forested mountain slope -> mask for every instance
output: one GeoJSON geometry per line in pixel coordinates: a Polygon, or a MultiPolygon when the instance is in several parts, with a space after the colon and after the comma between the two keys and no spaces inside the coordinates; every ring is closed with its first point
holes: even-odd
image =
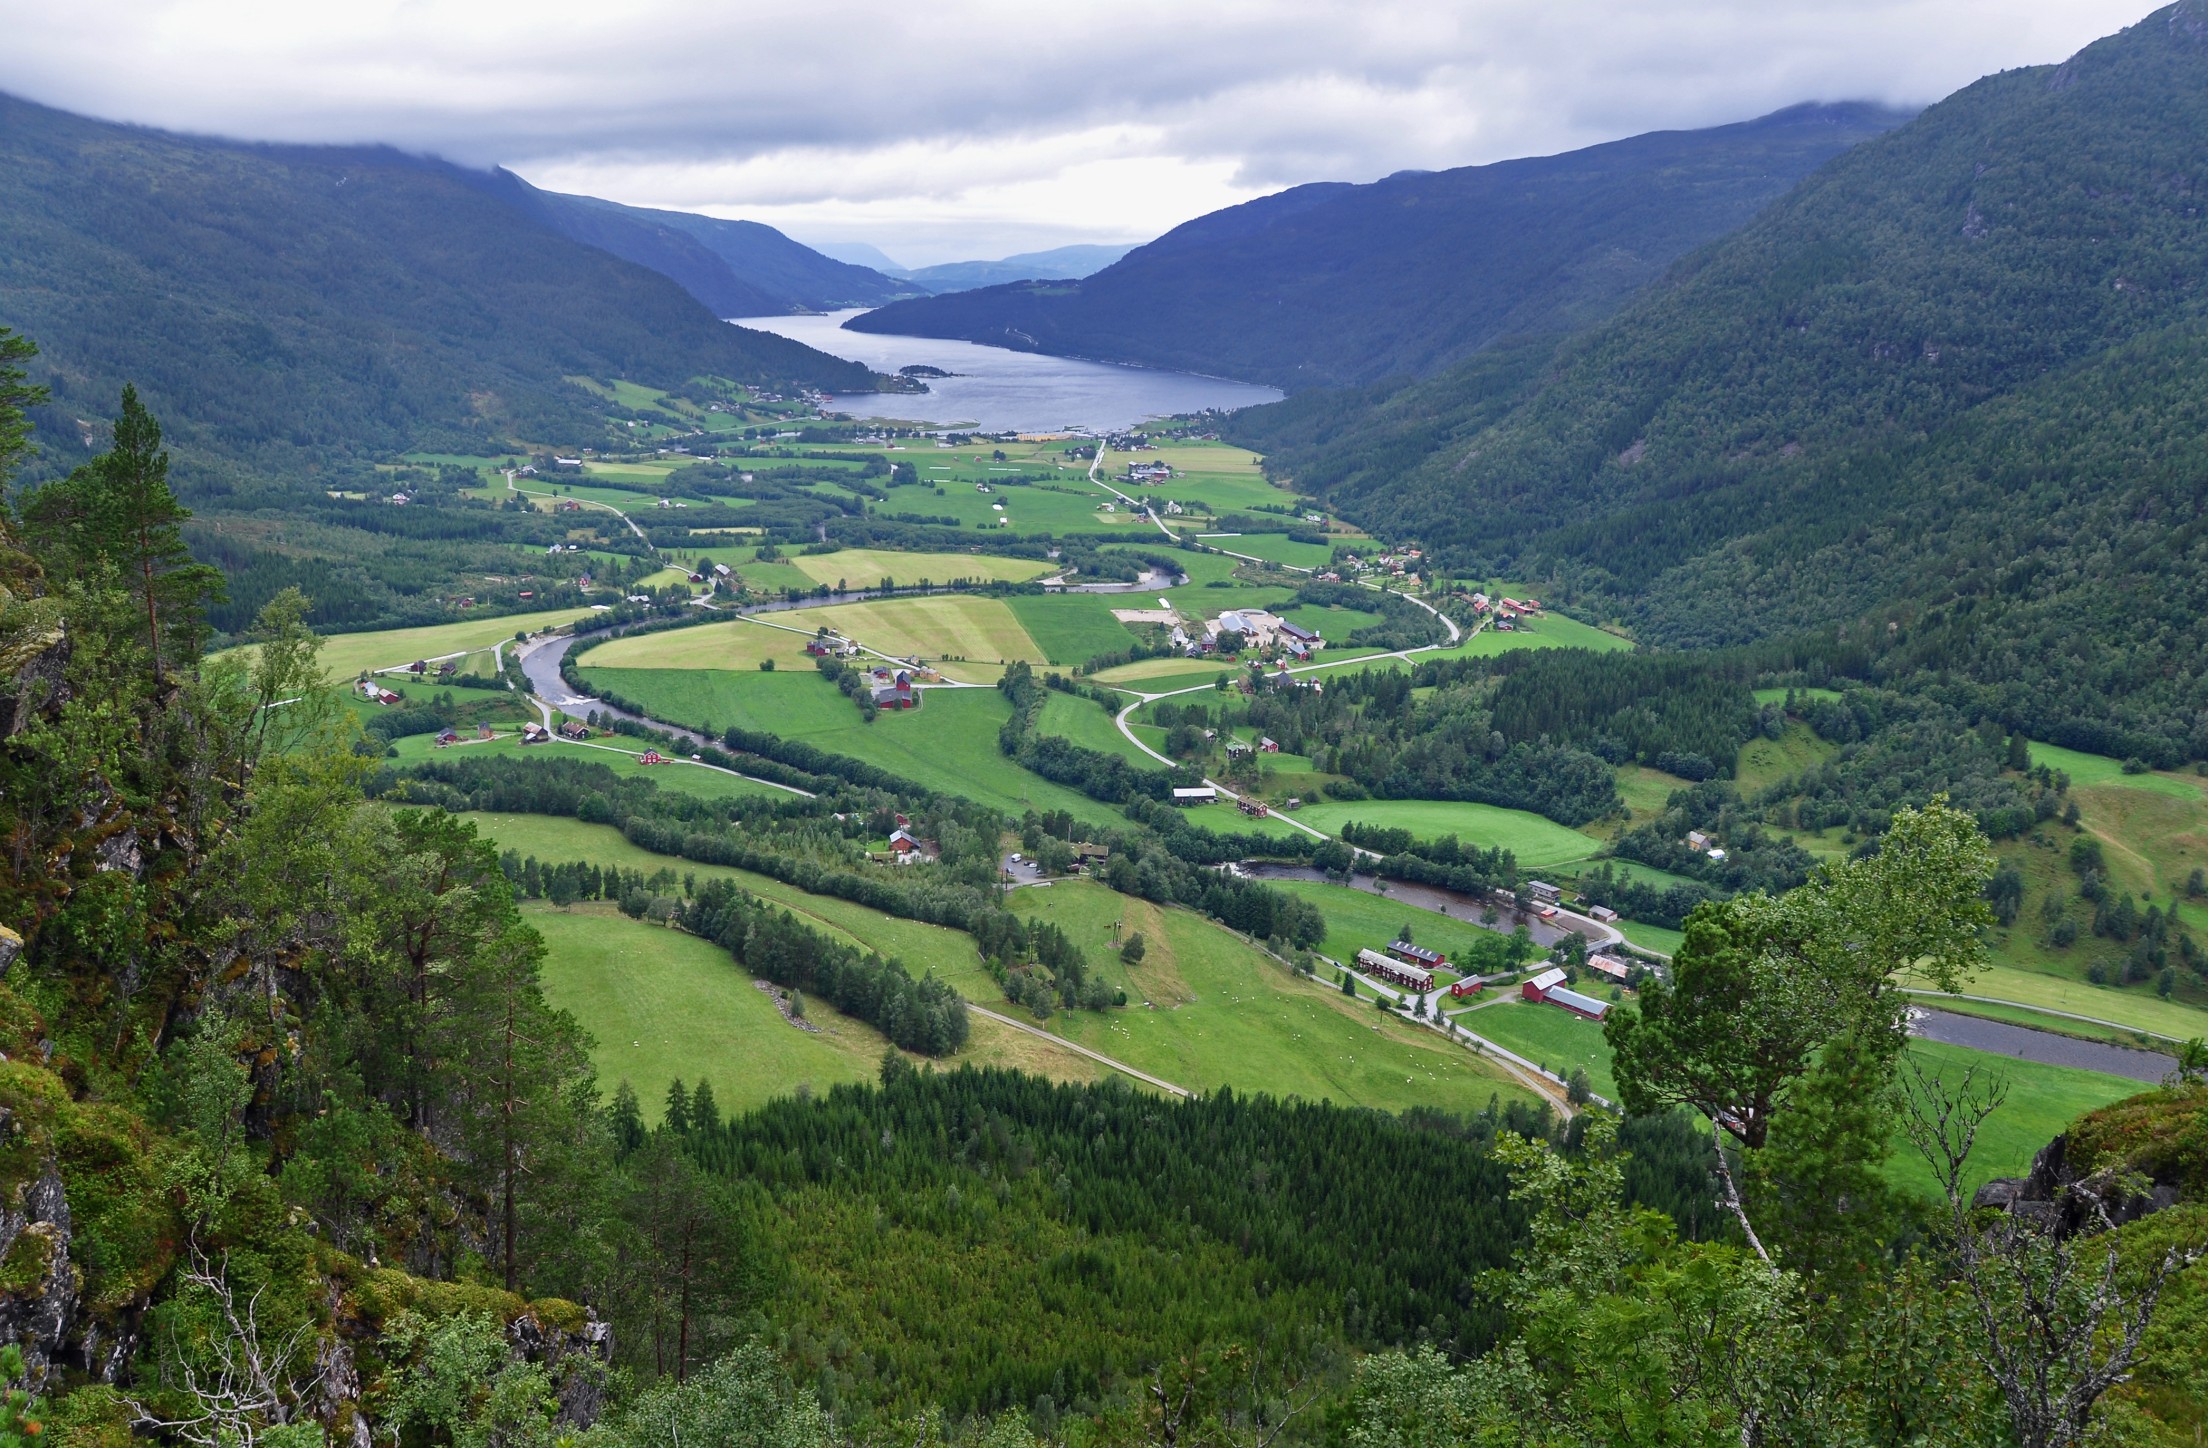
{"type": "Polygon", "coordinates": [[[2035,736],[2166,761],[2208,754],[2208,613],[2200,596],[2204,398],[2208,388],[2208,5],[2186,0],[2056,66],[1991,76],[1832,164],[1740,233],[1691,261],[1606,327],[1561,349],[1492,357],[1384,398],[1297,400],[1243,419],[1242,438],[1370,524],[1428,540],[1458,569],[1545,580],[1545,594],[1624,616],[1651,642],[1702,647],[1817,629],[1862,651],[1867,668],[1968,694],[2035,736]]]}
{"type": "Polygon", "coordinates": [[[498,186],[560,233],[670,276],[722,318],[879,305],[918,289],[868,268],[834,260],[761,223],[634,207],[595,198],[543,192],[504,170],[494,173],[498,186]]]}
{"type": "Polygon", "coordinates": [[[564,379],[577,375],[675,385],[701,373],[776,385],[866,389],[867,370],[784,339],[728,327],[666,278],[531,221],[473,172],[385,149],[252,146],[106,124],[0,96],[0,323],[38,335],[40,380],[52,383],[54,400],[36,413],[42,473],[63,471],[88,454],[83,420],[107,416],[126,378],[169,423],[182,474],[189,482],[318,479],[342,462],[418,448],[464,450],[505,434],[560,444],[602,436],[602,404],[564,379]]]}
{"type": "Polygon", "coordinates": [[[960,338],[997,345],[1235,376],[1295,389],[1363,383],[1395,374],[1428,373],[1501,338],[1569,331],[1603,318],[1680,255],[1732,230],[1826,160],[1904,120],[1902,113],[1854,104],[1796,107],[1759,120],[1698,131],[1653,133],[1565,154],[1429,173],[1404,173],[1367,185],[1313,183],[1196,219],[1079,283],[1031,282],[893,304],[850,323],[857,330],[960,338]]]}

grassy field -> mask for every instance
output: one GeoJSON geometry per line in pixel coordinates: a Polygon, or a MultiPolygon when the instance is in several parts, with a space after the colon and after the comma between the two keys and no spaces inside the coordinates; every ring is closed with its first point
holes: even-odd
{"type": "Polygon", "coordinates": [[[1487,657],[1525,648],[1584,648],[1605,652],[1633,649],[1632,641],[1552,612],[1531,624],[1522,623],[1514,632],[1500,632],[1491,626],[1481,630],[1452,649],[1436,651],[1423,657],[1441,658],[1460,657],[1487,657]]]}
{"type": "Polygon", "coordinates": [[[1758,736],[1743,746],[1736,761],[1736,784],[1744,798],[1785,778],[1815,768],[1837,752],[1838,746],[1822,740],[1804,724],[1790,721],[1780,739],[1774,740],[1758,736]]]}
{"type": "Polygon", "coordinates": [[[461,815],[501,847],[548,862],[584,861],[652,873],[664,868],[703,879],[728,879],[759,896],[782,904],[809,924],[847,942],[905,961],[915,973],[931,970],[965,991],[976,979],[994,993],[970,937],[963,932],[896,917],[836,897],[811,894],[763,875],[655,854],[630,843],[616,828],[549,816],[476,811],[461,815]]]}
{"type": "Polygon", "coordinates": [[[1676,953],[1684,941],[1684,931],[1622,918],[1616,926],[1630,943],[1642,949],[1668,956],[1676,953]]]}
{"type": "Polygon", "coordinates": [[[778,621],[809,631],[826,625],[869,648],[900,657],[919,657],[933,661],[948,657],[993,662],[1026,661],[1037,664],[1047,662],[1044,654],[1003,600],[962,594],[876,599],[854,604],[795,610],[782,615],[778,621]]]}
{"type": "MultiPolygon", "coordinates": [[[[2093,1072],[2024,1062],[1921,1039],[1910,1044],[1910,1054],[1926,1068],[1956,1086],[1967,1069],[1976,1067],[1981,1081],[1991,1077],[2007,1084],[2007,1095],[2000,1109],[1981,1126],[1967,1175],[1970,1189],[1994,1176],[2023,1175],[2038,1151],[2082,1113],[2146,1090],[2142,1083],[2093,1072]]],[[[1928,1168],[1906,1141],[1897,1139],[1894,1153],[1886,1165],[1887,1178],[1898,1185],[1922,1191],[1931,1191],[1934,1182],[1928,1168]]]]}
{"type": "Polygon", "coordinates": [[[738,620],[642,634],[601,644],[577,660],[595,668],[757,670],[760,663],[771,658],[779,668],[815,672],[814,660],[804,652],[808,635],[747,620],[738,620]]]}
{"type": "Polygon", "coordinates": [[[489,648],[493,643],[512,639],[517,631],[533,632],[590,616],[595,610],[586,605],[527,613],[473,618],[445,624],[325,636],[321,655],[326,677],[339,680],[355,677],[364,669],[403,666],[415,660],[489,648]]]}
{"type": "Polygon", "coordinates": [[[1200,541],[1228,552],[1242,554],[1278,563],[1307,568],[1322,568],[1331,557],[1332,544],[1298,542],[1277,532],[1236,536],[1201,536],[1200,541]]]}
{"type": "Polygon", "coordinates": [[[804,1032],[786,1022],[770,999],[724,950],[698,937],[628,919],[607,902],[591,902],[562,910],[539,904],[525,907],[525,917],[547,942],[543,976],[548,1000],[573,1014],[594,1039],[593,1059],[607,1094],[622,1079],[634,1086],[648,1120],[660,1117],[669,1082],[710,1080],[722,1110],[747,1110],[806,1083],[816,1090],[873,1078],[886,1042],[877,1032],[817,1001],[807,1002],[807,1016],[821,1031],[804,1032]]]}
{"type": "Polygon", "coordinates": [[[1239,665],[1222,661],[1208,662],[1177,657],[1167,657],[1137,661],[1102,670],[1091,676],[1097,683],[1125,685],[1146,693],[1168,692],[1197,684],[1208,684],[1222,675],[1233,675],[1239,671],[1239,665]]]}
{"type": "Polygon", "coordinates": [[[1496,936],[1473,922],[1419,908],[1353,888],[1310,881],[1270,881],[1271,886],[1311,901],[1324,914],[1329,931],[1317,949],[1338,961],[1351,961],[1359,948],[1385,949],[1407,923],[1413,928],[1415,943],[1455,956],[1493,941],[1496,936]]]}
{"type": "Polygon", "coordinates": [[[1046,700],[1039,723],[1040,732],[1066,738],[1086,748],[1119,755],[1135,765],[1153,769],[1164,768],[1129,741],[1116,727],[1112,717],[1093,701],[1053,691],[1046,700]]]}
{"type": "Polygon", "coordinates": [[[2028,744],[2029,757],[2034,765],[2044,765],[2068,774],[2073,788],[2113,785],[2127,788],[2153,791],[2191,800],[2202,799],[2203,783],[2198,777],[2155,771],[2132,774],[2124,773],[2121,761],[2108,757],[2036,742],[2028,744]]]}
{"type": "Polygon", "coordinates": [[[1142,606],[1142,595],[1059,594],[1020,595],[1005,600],[1011,612],[1050,663],[1064,667],[1077,666],[1096,656],[1122,651],[1135,642],[1135,635],[1112,615],[1111,608],[1142,606]]]}
{"type": "Polygon", "coordinates": [[[955,580],[1024,582],[1052,571],[1054,566],[1047,561],[966,553],[914,553],[875,549],[846,548],[833,553],[789,555],[786,562],[818,584],[846,582],[852,587],[873,587],[886,577],[902,585],[949,582],[955,580]]]}
{"type": "Polygon", "coordinates": [[[516,733],[503,731],[490,741],[478,741],[464,730],[462,742],[440,750],[430,734],[404,737],[393,744],[396,761],[411,763],[426,759],[455,760],[497,756],[535,761],[557,758],[577,758],[604,765],[623,777],[640,777],[669,791],[707,800],[758,795],[782,796],[787,792],[683,759],[649,767],[636,762],[641,749],[622,738],[595,740],[586,745],[558,739],[544,745],[522,746],[516,733]]]}
{"type": "MultiPolygon", "coordinates": [[[[1460,1026],[1566,1078],[1574,1068],[1586,1069],[1593,1091],[1614,1102],[1619,1098],[1608,1047],[1604,1041],[1601,1024],[1554,1005],[1533,1002],[1511,995],[1457,1018],[1460,1026]]],[[[1608,988],[1583,979],[1579,988],[1607,1000],[1608,988]]]]}
{"type": "Polygon", "coordinates": [[[1493,1096],[1529,1100],[1528,1093],[1461,1048],[1289,971],[1216,924],[1185,910],[1161,908],[1087,882],[1071,882],[1048,889],[1016,891],[1014,909],[1054,920],[1086,951],[1094,967],[1129,991],[1130,1008],[1105,1014],[1066,1011],[1051,1017],[1051,1030],[1191,1089],[1253,1091],[1394,1110],[1425,1104],[1468,1114],[1483,1108],[1493,1096]],[[1111,945],[1112,923],[1144,935],[1147,949],[1140,966],[1123,967],[1111,945]]]}
{"type": "Polygon", "coordinates": [[[1381,827],[1405,828],[1422,840],[1455,833],[1466,846],[1503,847],[1514,851],[1521,868],[1539,868],[1582,860],[1595,853],[1597,841],[1531,812],[1469,802],[1408,800],[1331,802],[1307,806],[1300,816],[1307,824],[1331,834],[1350,821],[1381,827]]]}
{"type": "Polygon", "coordinates": [[[720,730],[732,726],[774,734],[867,761],[927,789],[960,796],[1016,815],[1028,809],[1062,809],[1089,821],[1116,821],[1121,817],[1109,807],[1018,767],[999,753],[995,736],[1009,714],[1009,703],[994,689],[930,689],[916,711],[884,711],[871,725],[862,719],[855,706],[816,672],[789,670],[586,669],[582,677],[642,705],[651,716],[695,727],[710,723],[720,730]]]}
{"type": "MultiPolygon", "coordinates": [[[[2176,1001],[2165,1001],[2147,991],[2095,986],[2082,980],[1997,963],[1985,968],[1964,987],[1964,993],[2099,1019],[2180,1041],[2208,1034],[2208,1012],[2176,1001]]],[[[1903,984],[1925,987],[1930,983],[1903,976],[1903,984]]]]}

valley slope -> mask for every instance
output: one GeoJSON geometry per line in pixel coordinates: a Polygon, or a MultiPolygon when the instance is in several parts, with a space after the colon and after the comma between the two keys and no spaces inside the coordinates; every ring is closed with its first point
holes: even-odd
{"type": "Polygon", "coordinates": [[[1699,131],[1654,133],[1560,155],[1429,173],[1402,173],[1369,185],[1318,182],[1192,220],[1085,280],[1025,282],[893,304],[848,323],[856,330],[957,338],[1000,346],[1226,375],[1297,389],[1369,382],[1389,375],[1428,373],[1501,338],[1569,332],[1606,316],[1675,258],[1739,226],[1800,178],[1846,149],[1901,122],[1903,113],[1853,104],[1797,107],[1754,121],[1699,131]]]}
{"type": "Polygon", "coordinates": [[[1236,436],[1376,530],[1424,538],[1457,570],[1543,580],[1543,595],[1625,623],[1647,642],[1698,647],[1795,637],[1793,660],[1933,690],[2041,739],[2168,764],[2208,753],[2203,618],[2202,416],[2208,227],[2200,185],[2208,166],[2208,7],[2186,0],[2058,65],[2009,72],[1975,83],[1905,127],[1842,156],[1736,235],[1687,262],[1608,325],[1565,345],[1490,352],[1445,375],[1392,393],[1300,398],[1238,418],[1236,436]]]}

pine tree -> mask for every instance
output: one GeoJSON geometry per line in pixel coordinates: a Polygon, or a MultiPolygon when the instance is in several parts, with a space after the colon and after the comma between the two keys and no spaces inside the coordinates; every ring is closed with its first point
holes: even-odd
{"type": "Polygon", "coordinates": [[[689,1129],[695,1132],[717,1132],[723,1122],[709,1081],[701,1079],[691,1096],[689,1111],[689,1129]]]}
{"type": "Polygon", "coordinates": [[[690,1128],[690,1097],[682,1079],[676,1078],[668,1087],[663,1124],[668,1131],[678,1134],[687,1134],[690,1128]]]}

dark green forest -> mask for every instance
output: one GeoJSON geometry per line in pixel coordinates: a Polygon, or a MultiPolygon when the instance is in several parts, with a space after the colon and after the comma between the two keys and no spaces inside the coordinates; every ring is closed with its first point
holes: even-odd
{"type": "Polygon", "coordinates": [[[2167,763],[2208,754],[2198,592],[2203,423],[2202,270],[2208,263],[2208,208],[2198,188],[2208,161],[2208,46],[2191,11],[2175,6],[2054,66],[1991,76],[1828,164],[1734,235],[1685,259],[1612,322],[1556,346],[1528,346],[1380,396],[1302,399],[1238,416],[1233,430],[1274,468],[1388,534],[1422,538],[1458,573],[1539,580],[1544,597],[1598,617],[1617,617],[1648,643],[1699,648],[1765,638],[1860,654],[1862,677],[1939,696],[2039,738],[2167,763]]]}

